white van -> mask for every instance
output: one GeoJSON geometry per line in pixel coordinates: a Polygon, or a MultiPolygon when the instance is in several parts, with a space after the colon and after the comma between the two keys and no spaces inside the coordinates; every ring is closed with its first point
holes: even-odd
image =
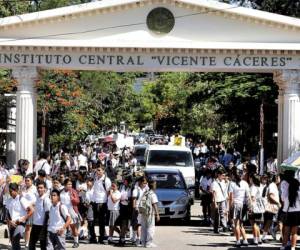
{"type": "Polygon", "coordinates": [[[145,164],[146,169],[157,168],[157,167],[162,168],[175,168],[181,171],[185,180],[187,187],[195,187],[195,171],[193,159],[191,150],[186,147],[177,146],[163,145],[150,145],[146,151],[145,164]]]}

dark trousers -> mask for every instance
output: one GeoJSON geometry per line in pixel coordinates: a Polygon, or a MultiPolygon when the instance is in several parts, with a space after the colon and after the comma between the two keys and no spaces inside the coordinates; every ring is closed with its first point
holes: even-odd
{"type": "MultiPolygon", "coordinates": [[[[93,203],[93,207],[94,223],[97,219],[98,220],[99,228],[99,236],[100,236],[99,240],[102,241],[105,239],[105,229],[107,213],[107,203],[93,203]]],[[[94,234],[94,233],[95,232],[91,233],[94,234]]]]}
{"type": "Polygon", "coordinates": [[[19,225],[15,228],[11,227],[9,229],[10,235],[10,239],[12,246],[12,250],[21,250],[20,240],[24,231],[24,225],[19,225]]]}
{"type": "Polygon", "coordinates": [[[96,236],[94,228],[95,224],[94,226],[94,221],[88,221],[88,231],[90,238],[90,240],[94,240],[92,241],[96,240],[96,236]]]}
{"type": "Polygon", "coordinates": [[[40,249],[42,250],[46,250],[47,242],[47,231],[45,226],[35,225],[33,225],[31,230],[30,237],[29,246],[29,250],[34,250],[36,249],[36,245],[39,240],[40,242],[40,249]]]}

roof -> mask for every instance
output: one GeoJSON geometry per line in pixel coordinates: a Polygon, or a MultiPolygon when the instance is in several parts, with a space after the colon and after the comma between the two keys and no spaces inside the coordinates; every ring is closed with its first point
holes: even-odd
{"type": "Polygon", "coordinates": [[[244,17],[257,19],[258,21],[265,22],[270,22],[276,24],[280,24],[292,26],[300,29],[300,19],[252,9],[248,8],[231,5],[212,0],[142,0],[103,0],[99,1],[70,6],[54,9],[32,13],[8,17],[0,19],[0,28],[7,26],[32,22],[36,23],[45,20],[56,19],[63,18],[61,19],[73,18],[77,15],[83,15],[107,9],[124,7],[125,8],[133,5],[140,6],[154,3],[177,3],[180,5],[200,6],[207,9],[207,10],[224,12],[237,17],[244,17]]]}

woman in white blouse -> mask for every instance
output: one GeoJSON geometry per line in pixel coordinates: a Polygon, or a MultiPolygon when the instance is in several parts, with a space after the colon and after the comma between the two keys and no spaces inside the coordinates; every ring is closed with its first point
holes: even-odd
{"type": "MultiPolygon", "coordinates": [[[[25,184],[22,189],[22,197],[23,197],[28,201],[30,206],[34,207],[37,198],[37,190],[35,185],[33,185],[33,181],[34,177],[32,174],[29,174],[25,176],[25,184]]],[[[25,230],[25,244],[26,248],[28,247],[29,243],[30,234],[32,225],[32,217],[30,217],[26,223],[25,230]]]]}

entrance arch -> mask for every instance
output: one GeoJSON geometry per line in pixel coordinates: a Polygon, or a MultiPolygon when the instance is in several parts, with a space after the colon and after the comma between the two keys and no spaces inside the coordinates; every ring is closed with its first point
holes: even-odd
{"type": "Polygon", "coordinates": [[[278,158],[279,164],[300,146],[300,19],[225,4],[200,0],[104,0],[96,2],[4,18],[0,22],[0,67],[12,69],[14,78],[18,81],[17,102],[17,128],[16,159],[27,158],[32,164],[36,154],[36,93],[33,85],[38,78],[38,69],[104,70],[121,72],[130,71],[154,72],[175,71],[198,72],[249,72],[274,73],[274,81],[279,85],[278,110],[278,158]]]}

